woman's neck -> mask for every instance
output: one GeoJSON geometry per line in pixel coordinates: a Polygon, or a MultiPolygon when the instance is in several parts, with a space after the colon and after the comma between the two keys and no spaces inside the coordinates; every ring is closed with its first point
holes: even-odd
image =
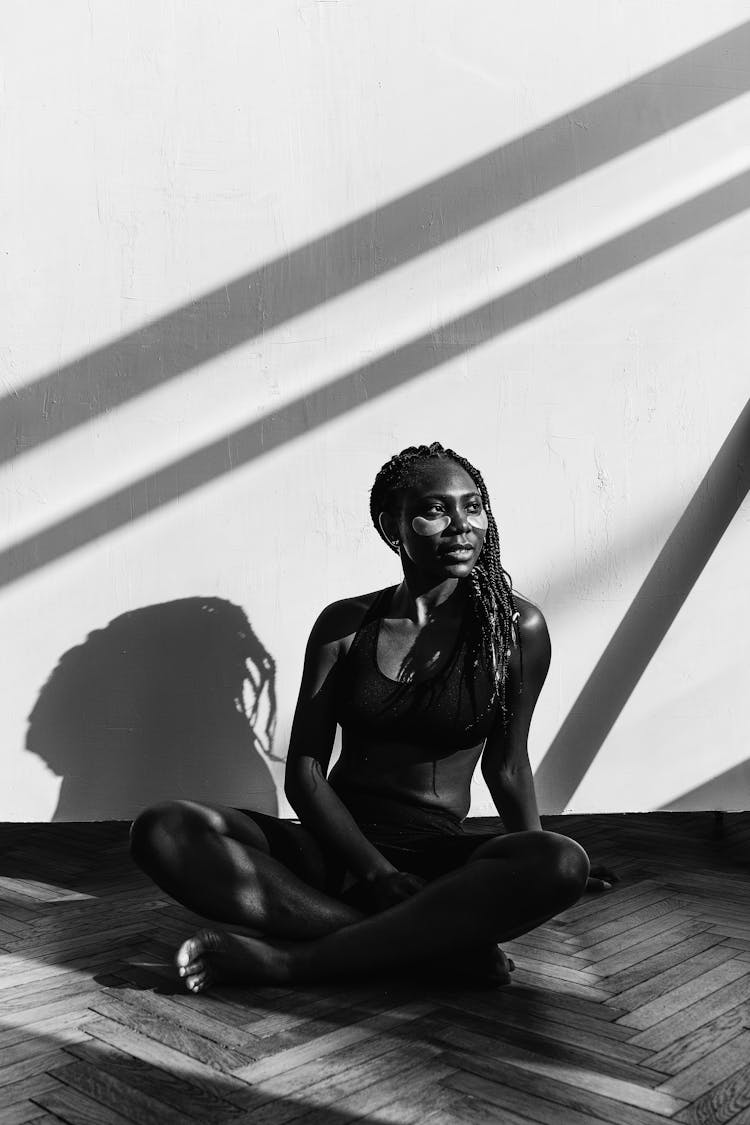
{"type": "Polygon", "coordinates": [[[391,611],[394,615],[408,618],[421,626],[426,625],[440,617],[450,616],[458,610],[457,617],[462,613],[466,594],[459,588],[460,580],[456,578],[448,578],[439,582],[427,575],[406,572],[393,597],[391,611]]]}

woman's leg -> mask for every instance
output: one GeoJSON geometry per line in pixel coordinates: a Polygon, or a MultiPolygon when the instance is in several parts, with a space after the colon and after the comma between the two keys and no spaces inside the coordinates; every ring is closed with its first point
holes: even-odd
{"type": "Polygon", "coordinates": [[[295,857],[296,872],[274,857],[266,832],[249,815],[227,807],[174,800],[153,807],[140,814],[131,827],[131,854],[138,865],[170,896],[208,919],[258,930],[273,938],[311,939],[360,920],[363,914],[322,892],[327,873],[324,858],[314,839],[300,826],[262,816],[261,822],[273,827],[273,843],[292,842],[283,852],[295,857]]]}
{"type": "Polygon", "coordinates": [[[198,992],[214,979],[283,982],[317,981],[356,976],[507,940],[525,933],[573,904],[583,892],[589,869],[588,856],[576,842],[551,832],[522,832],[497,838],[479,849],[477,854],[463,867],[432,882],[413,897],[385,911],[310,941],[302,941],[284,948],[253,939],[229,937],[206,929],[182,946],[176,961],[190,988],[198,992]]]}

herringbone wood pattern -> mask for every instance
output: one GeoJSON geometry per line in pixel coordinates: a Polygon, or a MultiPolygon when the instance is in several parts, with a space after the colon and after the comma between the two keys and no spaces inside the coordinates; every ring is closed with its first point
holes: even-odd
{"type": "Polygon", "coordinates": [[[533,1122],[568,1125],[658,1125],[669,1119],[691,1125],[750,1124],[750,815],[726,815],[723,835],[716,838],[711,814],[650,815],[547,818],[547,825],[580,840],[594,860],[614,868],[621,880],[609,895],[585,898],[564,915],[508,946],[518,966],[512,987],[492,992],[412,979],[365,981],[347,987],[220,989],[200,998],[185,994],[171,967],[173,951],[200,921],[165,898],[130,865],[123,824],[0,826],[0,949],[0,1123],[65,1121],[75,1125],[171,1125],[178,1122],[331,1125],[359,1119],[387,1123],[533,1122]]]}

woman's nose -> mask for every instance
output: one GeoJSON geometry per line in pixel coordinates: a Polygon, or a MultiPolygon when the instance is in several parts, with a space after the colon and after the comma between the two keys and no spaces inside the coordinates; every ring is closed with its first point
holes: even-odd
{"type": "Polygon", "coordinates": [[[459,532],[466,533],[470,530],[470,526],[467,515],[459,511],[457,511],[452,514],[451,525],[459,532]]]}

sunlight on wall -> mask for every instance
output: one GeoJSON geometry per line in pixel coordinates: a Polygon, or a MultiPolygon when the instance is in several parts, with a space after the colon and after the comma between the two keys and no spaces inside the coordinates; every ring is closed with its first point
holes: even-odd
{"type": "MultiPolygon", "coordinates": [[[[8,55],[5,136],[13,214],[0,290],[8,327],[0,347],[0,612],[4,697],[1,820],[125,818],[153,799],[177,794],[289,812],[279,791],[307,631],[327,601],[397,581],[396,565],[369,525],[366,496],[378,466],[403,445],[439,439],[480,465],[492,493],[506,566],[519,590],[542,606],[552,633],[553,665],[532,726],[531,763],[540,762],[747,399],[745,330],[750,270],[750,95],[746,91],[750,46],[745,5],[648,4],[582,3],[572,11],[538,0],[513,13],[479,3],[358,6],[283,3],[130,5],[126,14],[71,2],[64,12],[35,2],[0,16],[8,55]],[[145,644],[161,646],[168,668],[143,675],[145,644]],[[678,91],[695,107],[680,121],[678,91]]],[[[750,511],[744,503],[591,765],[548,810],[616,811],[662,807],[701,786],[747,759],[750,709],[738,672],[747,665],[750,597],[741,564],[750,547],[750,511]]],[[[473,813],[492,812],[483,782],[475,781],[473,813]]],[[[747,808],[749,796],[738,788],[725,807],[747,808]]]]}

